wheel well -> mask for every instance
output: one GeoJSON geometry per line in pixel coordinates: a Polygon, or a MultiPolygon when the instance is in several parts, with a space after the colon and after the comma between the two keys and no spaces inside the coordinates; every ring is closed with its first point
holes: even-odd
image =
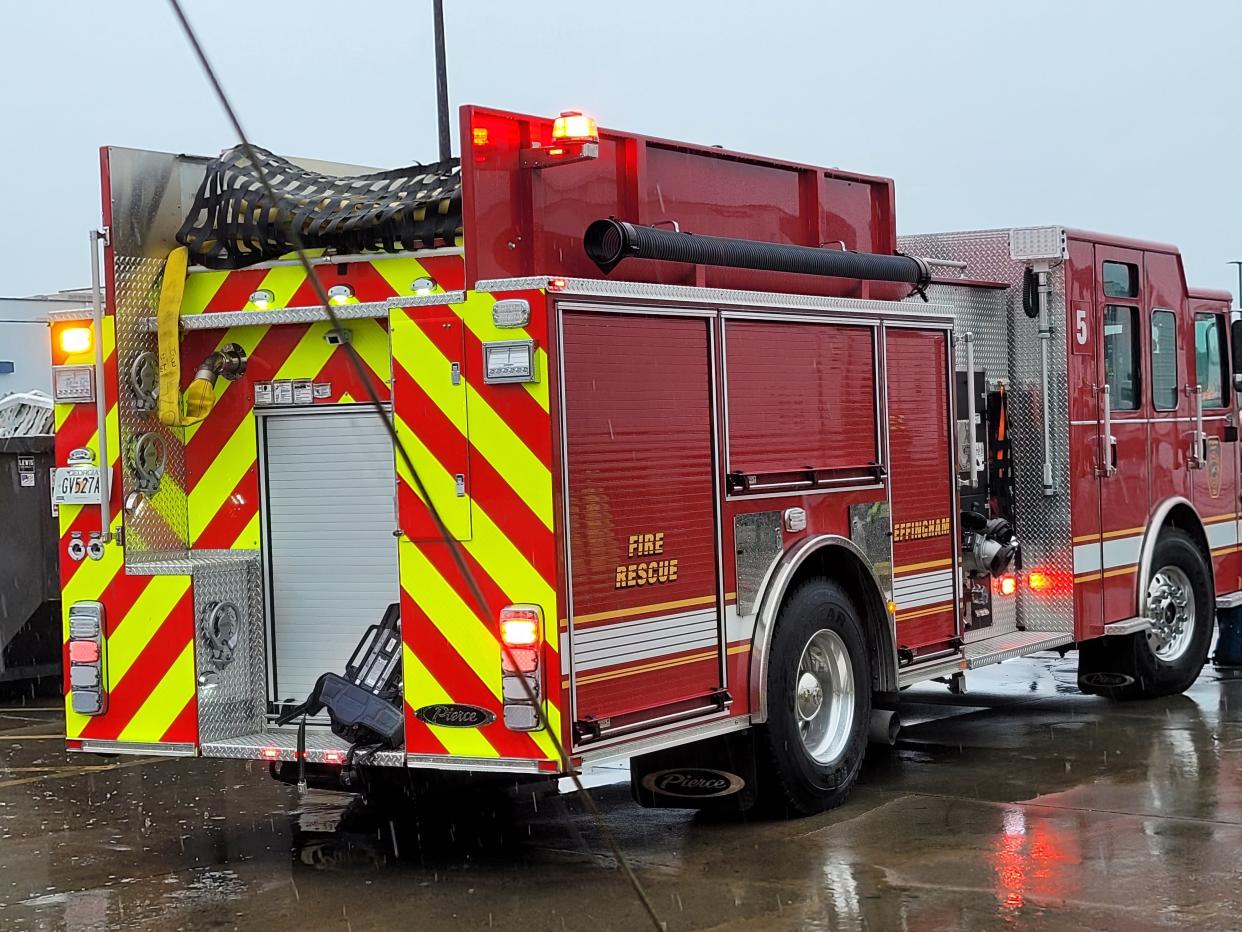
{"type": "Polygon", "coordinates": [[[841,586],[859,611],[863,621],[869,651],[873,692],[895,693],[898,688],[896,669],[896,654],[889,612],[871,571],[857,555],[844,547],[828,544],[807,556],[789,581],[782,598],[782,607],[791,594],[803,581],[815,577],[821,577],[835,582],[841,586]]]}
{"type": "Polygon", "coordinates": [[[1195,511],[1190,506],[1183,504],[1176,504],[1169,512],[1160,530],[1166,527],[1175,527],[1188,534],[1199,547],[1206,561],[1210,576],[1212,571],[1211,552],[1202,523],[1195,511]]]}

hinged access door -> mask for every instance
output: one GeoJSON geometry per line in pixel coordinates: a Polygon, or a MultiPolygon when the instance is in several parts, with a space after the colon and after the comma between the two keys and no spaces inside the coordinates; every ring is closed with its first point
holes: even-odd
{"type": "MultiPolygon", "coordinates": [[[[449,309],[438,307],[393,308],[390,320],[393,359],[394,411],[396,430],[443,522],[456,540],[471,540],[471,515],[465,338],[463,321],[449,309]]],[[[418,492],[416,484],[398,453],[397,460],[400,529],[410,541],[438,541],[442,538],[418,492]]]]}
{"type": "Polygon", "coordinates": [[[569,310],[563,313],[563,362],[571,614],[569,631],[575,741],[578,745],[720,710],[726,705],[720,613],[715,435],[713,412],[712,342],[709,319],[569,310]]]}

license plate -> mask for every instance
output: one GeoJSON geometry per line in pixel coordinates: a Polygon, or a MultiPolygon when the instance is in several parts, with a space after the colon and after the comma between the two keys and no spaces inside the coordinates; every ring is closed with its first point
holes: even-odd
{"type": "Polygon", "coordinates": [[[58,504],[98,504],[101,500],[101,487],[99,471],[94,467],[66,467],[57,469],[53,489],[53,503],[58,504]]]}

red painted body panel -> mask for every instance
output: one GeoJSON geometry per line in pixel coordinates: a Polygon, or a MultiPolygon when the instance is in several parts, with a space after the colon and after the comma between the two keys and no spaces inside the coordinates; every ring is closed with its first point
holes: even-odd
{"type": "MultiPolygon", "coordinates": [[[[597,159],[533,170],[519,166],[520,152],[534,143],[550,144],[552,120],[468,106],[461,109],[462,139],[471,143],[462,160],[463,206],[467,281],[535,275],[557,275],[597,278],[602,275],[582,250],[582,234],[592,221],[611,216],[641,224],[675,221],[682,231],[812,246],[841,241],[847,249],[892,255],[896,239],[892,180],[730,152],[722,149],[601,130],[597,159]]],[[[900,298],[907,286],[775,273],[647,261],[623,263],[610,277],[621,280],[879,298],[900,298]]]]}
{"type": "Polygon", "coordinates": [[[572,598],[571,640],[574,653],[575,720],[608,721],[615,727],[700,704],[722,686],[714,504],[711,365],[709,321],[697,318],[638,316],[572,310],[563,314],[565,384],[572,598]]]}
{"type": "Polygon", "coordinates": [[[725,328],[730,472],[763,474],[813,469],[864,473],[879,462],[875,359],[872,327],[751,321],[729,321],[725,328]]]}
{"type": "Polygon", "coordinates": [[[960,634],[960,613],[953,592],[956,510],[956,498],[950,482],[947,369],[948,335],[945,331],[889,328],[885,333],[893,543],[895,599],[897,603],[896,644],[924,654],[940,650],[960,634]]]}

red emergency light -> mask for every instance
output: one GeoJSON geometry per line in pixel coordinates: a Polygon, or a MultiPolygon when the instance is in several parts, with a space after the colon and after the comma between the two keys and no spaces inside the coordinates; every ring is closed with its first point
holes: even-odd
{"type": "Polygon", "coordinates": [[[545,146],[535,140],[520,153],[520,165],[525,168],[544,168],[599,158],[599,135],[596,120],[580,111],[565,111],[553,121],[551,132],[552,145],[545,146]]]}

